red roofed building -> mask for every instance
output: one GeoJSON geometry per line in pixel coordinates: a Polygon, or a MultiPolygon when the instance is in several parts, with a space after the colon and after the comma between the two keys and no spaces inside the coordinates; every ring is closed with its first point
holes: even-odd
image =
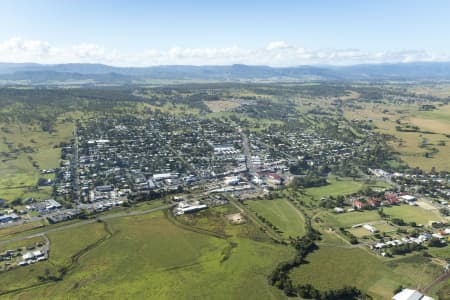
{"type": "Polygon", "coordinates": [[[353,206],[358,209],[365,209],[363,208],[367,205],[366,204],[359,200],[353,200],[353,206]]]}
{"type": "Polygon", "coordinates": [[[371,198],[367,200],[367,203],[370,207],[375,208],[379,206],[380,205],[380,201],[379,203],[378,199],[374,198],[371,198]]]}

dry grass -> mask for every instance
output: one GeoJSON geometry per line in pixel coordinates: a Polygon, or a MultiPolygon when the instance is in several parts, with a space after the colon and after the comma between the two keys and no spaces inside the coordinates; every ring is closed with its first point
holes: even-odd
{"type": "Polygon", "coordinates": [[[217,100],[215,101],[204,101],[204,102],[212,112],[219,112],[230,111],[237,107],[241,106],[240,105],[238,102],[229,100],[217,100]]]}

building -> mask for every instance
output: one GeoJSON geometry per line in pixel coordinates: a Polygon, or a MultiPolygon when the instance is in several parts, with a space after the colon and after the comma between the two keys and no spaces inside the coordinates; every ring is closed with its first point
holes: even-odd
{"type": "Polygon", "coordinates": [[[20,219],[21,218],[14,213],[10,213],[12,214],[8,214],[1,216],[0,217],[0,223],[5,223],[13,221],[16,221],[20,219]]]}
{"type": "Polygon", "coordinates": [[[179,202],[177,206],[174,210],[174,215],[178,216],[180,215],[197,212],[198,211],[203,210],[208,208],[208,206],[203,204],[189,204],[185,202],[179,202]]]}
{"type": "Polygon", "coordinates": [[[400,199],[409,204],[414,203],[416,201],[416,197],[406,194],[407,195],[403,195],[399,197],[400,199]]]}
{"type": "Polygon", "coordinates": [[[339,207],[335,207],[334,210],[335,213],[343,213],[345,210],[344,209],[339,207]]]}
{"type": "Polygon", "coordinates": [[[276,173],[269,173],[267,176],[267,183],[274,185],[281,185],[282,183],[282,177],[276,173]]]}
{"type": "Polygon", "coordinates": [[[359,200],[354,200],[353,203],[353,205],[355,208],[360,210],[365,208],[366,204],[359,200]]]}
{"type": "Polygon", "coordinates": [[[375,208],[379,206],[380,204],[380,202],[375,198],[371,198],[367,200],[367,203],[370,207],[375,208]]]}
{"type": "Polygon", "coordinates": [[[370,232],[373,233],[375,233],[379,231],[373,226],[369,224],[364,224],[363,227],[364,228],[370,232]]]}
{"type": "Polygon", "coordinates": [[[229,176],[231,177],[226,177],[225,180],[224,179],[226,185],[235,185],[239,184],[240,180],[240,177],[238,176],[229,176]]]}
{"type": "Polygon", "coordinates": [[[424,295],[418,291],[410,289],[403,289],[403,290],[392,297],[392,300],[434,300],[434,299],[425,295],[424,295]]]}
{"type": "Polygon", "coordinates": [[[95,188],[97,192],[105,193],[107,192],[111,192],[113,189],[114,188],[110,185],[106,185],[102,186],[98,186],[95,188]]]}

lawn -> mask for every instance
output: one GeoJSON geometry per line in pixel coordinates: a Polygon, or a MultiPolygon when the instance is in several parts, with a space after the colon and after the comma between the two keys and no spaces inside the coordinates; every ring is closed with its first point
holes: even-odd
{"type": "Polygon", "coordinates": [[[339,214],[330,214],[329,218],[328,218],[331,223],[338,227],[350,227],[356,224],[368,223],[381,220],[380,216],[376,210],[370,210],[365,211],[357,211],[339,214]]]}
{"type": "Polygon", "coordinates": [[[323,197],[331,196],[344,195],[351,194],[357,192],[362,189],[366,185],[362,182],[359,182],[351,180],[346,180],[340,179],[334,176],[329,176],[328,180],[329,184],[325,186],[321,187],[309,188],[305,189],[306,194],[311,195],[316,201],[323,197]]]}
{"type": "Polygon", "coordinates": [[[421,208],[421,207],[405,205],[401,205],[399,206],[395,206],[384,208],[384,212],[389,215],[393,217],[400,218],[407,222],[415,222],[418,224],[428,225],[430,221],[442,221],[442,218],[438,216],[435,212],[421,208]]]}
{"type": "Polygon", "coordinates": [[[257,212],[259,215],[263,216],[276,226],[283,232],[283,236],[286,237],[293,236],[291,237],[300,236],[306,232],[304,227],[305,221],[302,214],[285,199],[278,199],[276,200],[252,200],[244,202],[253,210],[257,212]]]}
{"type": "Polygon", "coordinates": [[[295,283],[308,283],[312,284],[317,288],[324,290],[332,288],[339,288],[346,285],[355,286],[369,293],[376,299],[391,299],[394,289],[401,284],[414,288],[423,286],[431,281],[440,274],[441,268],[433,264],[429,263],[427,259],[420,256],[397,260],[393,263],[387,263],[383,262],[378,258],[359,248],[349,249],[334,247],[321,246],[321,248],[308,256],[307,259],[308,263],[297,268],[290,274],[295,283]]]}
{"type": "MultiPolygon", "coordinates": [[[[136,299],[283,299],[282,292],[267,284],[267,276],[278,263],[292,257],[294,253],[291,248],[270,243],[263,243],[244,238],[235,237],[228,239],[221,239],[185,230],[168,221],[161,212],[145,215],[109,220],[108,223],[115,233],[111,238],[81,257],[79,264],[62,281],[14,294],[15,299],[46,299],[51,295],[52,299],[83,298],[136,299]]],[[[54,256],[61,262],[74,251],[95,238],[85,234],[94,230],[100,224],[95,223],[52,236],[52,243],[56,243],[54,256]],[[75,242],[71,245],[62,245],[73,236],[85,242],[75,242]]],[[[26,267],[19,270],[24,277],[23,282],[29,282],[26,267]]],[[[15,276],[3,273],[2,277],[15,276]]]]}

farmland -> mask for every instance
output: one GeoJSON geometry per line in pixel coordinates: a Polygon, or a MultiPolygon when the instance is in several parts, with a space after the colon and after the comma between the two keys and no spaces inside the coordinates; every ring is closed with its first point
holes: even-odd
{"type": "Polygon", "coordinates": [[[346,117],[353,120],[358,119],[370,120],[377,128],[379,132],[391,135],[396,138],[389,143],[395,150],[400,152],[401,158],[412,167],[419,167],[428,171],[433,167],[439,170],[450,170],[448,155],[450,152],[450,144],[447,136],[450,132],[450,112],[449,105],[443,106],[437,106],[436,110],[428,111],[420,111],[417,105],[405,105],[395,106],[388,104],[374,104],[366,103],[358,109],[349,109],[345,111],[346,117]],[[399,131],[395,129],[400,124],[404,124],[410,126],[418,126],[419,131],[399,131]],[[426,153],[434,153],[429,156],[425,156],[426,153]]]}
{"type": "Polygon", "coordinates": [[[43,131],[37,127],[18,123],[16,126],[0,124],[4,130],[0,131],[0,151],[9,152],[8,156],[3,158],[0,167],[0,171],[3,176],[0,179],[0,198],[10,201],[19,198],[33,197],[39,199],[47,199],[51,194],[51,188],[43,187],[36,188],[36,183],[40,175],[39,170],[58,167],[61,154],[60,148],[57,146],[62,142],[68,142],[72,136],[73,128],[70,123],[64,122],[60,120],[55,128],[55,132],[51,134],[43,131]]]}

